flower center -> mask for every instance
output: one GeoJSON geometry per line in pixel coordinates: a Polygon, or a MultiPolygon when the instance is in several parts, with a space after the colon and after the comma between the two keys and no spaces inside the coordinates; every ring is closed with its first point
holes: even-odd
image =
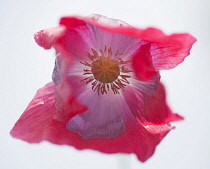
{"type": "Polygon", "coordinates": [[[120,69],[118,63],[115,59],[111,59],[111,57],[107,56],[109,57],[100,56],[97,60],[92,62],[92,66],[91,70],[93,74],[95,79],[102,83],[110,83],[116,80],[120,74],[120,69]]]}
{"type": "Polygon", "coordinates": [[[93,54],[87,53],[88,58],[92,61],[92,63],[84,62],[79,62],[82,64],[90,68],[88,69],[82,69],[84,70],[84,74],[82,75],[90,75],[87,77],[80,81],[86,81],[86,85],[87,84],[91,83],[93,91],[97,91],[98,95],[101,94],[107,94],[110,89],[115,93],[113,94],[117,94],[121,93],[119,91],[124,89],[127,83],[128,85],[129,83],[130,82],[126,79],[132,77],[128,75],[125,74],[132,72],[132,71],[124,66],[125,65],[131,61],[124,61],[119,57],[124,54],[122,54],[117,51],[115,55],[112,54],[112,49],[105,46],[103,50],[99,50],[100,52],[95,51],[97,50],[91,49],[93,54]]]}

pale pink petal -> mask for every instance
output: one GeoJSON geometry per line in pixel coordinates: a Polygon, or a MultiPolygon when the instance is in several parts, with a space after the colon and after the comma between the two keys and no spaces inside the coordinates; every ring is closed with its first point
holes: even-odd
{"type": "Polygon", "coordinates": [[[86,24],[81,24],[83,25],[78,25],[76,28],[72,29],[71,28],[67,29],[65,36],[62,39],[60,43],[62,44],[63,49],[71,55],[71,57],[72,57],[77,60],[81,60],[83,61],[88,59],[87,54],[88,51],[89,53],[94,46],[92,40],[92,39],[89,28],[88,27],[86,24]]]}
{"type": "Polygon", "coordinates": [[[101,49],[103,50],[105,46],[112,49],[113,57],[116,53],[117,52],[122,53],[122,54],[121,58],[126,59],[131,59],[131,56],[137,52],[141,45],[141,40],[136,38],[131,37],[122,35],[122,34],[113,33],[103,30],[100,28],[92,24],[88,24],[89,29],[93,43],[93,44],[92,48],[99,51],[101,49]]]}
{"type": "Polygon", "coordinates": [[[124,123],[122,118],[122,114],[121,114],[123,110],[119,104],[120,100],[118,99],[117,95],[112,94],[112,91],[108,92],[109,93],[103,95],[93,91],[90,84],[85,85],[85,82],[80,82],[82,77],[83,76],[71,76],[67,79],[71,87],[75,89],[72,91],[72,95],[82,104],[87,106],[88,110],[83,113],[75,116],[71,119],[67,125],[67,130],[78,132],[83,138],[87,139],[94,138],[98,138],[100,137],[105,138],[116,137],[124,131],[124,123]]]}

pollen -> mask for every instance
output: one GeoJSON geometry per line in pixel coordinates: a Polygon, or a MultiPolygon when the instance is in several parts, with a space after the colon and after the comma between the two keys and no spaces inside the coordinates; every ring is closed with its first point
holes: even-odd
{"type": "Polygon", "coordinates": [[[130,61],[124,61],[120,58],[123,54],[118,52],[118,51],[113,55],[112,49],[105,46],[103,50],[99,50],[99,52],[93,49],[90,50],[92,50],[92,54],[91,55],[88,51],[87,55],[91,62],[92,63],[86,62],[79,62],[89,68],[84,69],[84,74],[82,75],[89,76],[84,78],[81,82],[85,81],[87,85],[88,84],[91,83],[93,91],[97,91],[98,95],[101,94],[106,94],[111,90],[112,90],[114,94],[119,94],[121,90],[124,91],[125,86],[130,82],[126,79],[132,77],[129,75],[125,75],[131,73],[132,71],[124,66],[130,61]]]}

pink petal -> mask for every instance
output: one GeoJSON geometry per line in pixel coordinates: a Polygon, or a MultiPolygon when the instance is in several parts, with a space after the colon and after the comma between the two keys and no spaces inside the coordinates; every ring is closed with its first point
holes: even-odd
{"type": "MultiPolygon", "coordinates": [[[[55,97],[55,88],[53,83],[51,82],[42,88],[38,90],[38,91],[33,99],[30,103],[13,128],[10,133],[13,137],[21,139],[32,143],[39,142],[43,140],[48,140],[48,138],[52,139],[59,137],[59,133],[66,132],[64,128],[63,130],[65,131],[60,130],[58,134],[55,132],[58,123],[58,127],[63,126],[65,129],[66,120],[61,121],[56,120],[54,117],[57,112],[56,108],[55,97]]],[[[72,100],[71,105],[71,115],[69,112],[68,116],[68,120],[73,116],[77,114],[77,113],[81,113],[82,110],[78,111],[78,105],[76,101],[72,100]]]]}
{"type": "MultiPolygon", "coordinates": [[[[84,23],[79,25],[78,25],[73,28],[68,28],[65,34],[66,35],[62,37],[64,38],[59,39],[59,42],[63,50],[65,50],[75,59],[83,60],[83,61],[88,59],[87,54],[88,51],[89,53],[94,46],[92,41],[91,34],[89,28],[86,23],[84,23]]],[[[59,48],[57,52],[61,52],[59,50],[59,48]]]]}
{"type": "Polygon", "coordinates": [[[31,143],[37,143],[46,140],[56,144],[65,144],[73,146],[79,149],[91,149],[100,151],[106,153],[135,153],[139,159],[139,160],[144,161],[150,157],[154,153],[155,147],[167,133],[169,130],[162,131],[161,130],[155,134],[151,134],[147,129],[143,127],[136,121],[132,119],[127,118],[126,121],[125,131],[120,135],[116,137],[107,139],[105,138],[99,138],[85,139],[81,137],[78,133],[74,132],[68,131],[66,127],[66,123],[58,121],[53,118],[54,113],[56,112],[55,103],[54,87],[52,83],[50,83],[39,90],[36,95],[23,114],[17,122],[11,131],[11,135],[16,138],[24,140],[31,143]]]}
{"type": "Polygon", "coordinates": [[[135,86],[131,87],[127,87],[126,90],[127,90],[124,94],[125,99],[131,110],[131,111],[135,117],[141,121],[143,125],[158,124],[162,125],[167,124],[173,121],[182,120],[183,120],[183,117],[182,117],[177,114],[172,113],[168,106],[166,102],[164,86],[159,82],[159,79],[156,83],[157,78],[156,80],[154,79],[155,80],[152,84],[152,81],[144,84],[139,84],[139,82],[133,85],[135,86]],[[153,83],[155,82],[156,84],[153,83]]]}
{"type": "Polygon", "coordinates": [[[172,113],[172,112],[166,102],[165,88],[164,88],[163,84],[159,83],[159,84],[153,96],[148,99],[148,103],[146,108],[144,112],[143,113],[144,118],[148,121],[153,123],[157,123],[161,124],[162,123],[164,124],[169,123],[173,121],[176,121],[183,120],[183,116],[182,118],[180,115],[172,113]]]}
{"type": "Polygon", "coordinates": [[[54,115],[54,117],[56,120],[65,122],[69,121],[69,119],[75,115],[83,112],[88,109],[87,108],[87,107],[78,102],[72,94],[73,90],[74,91],[68,83],[67,81],[69,68],[70,68],[73,62],[67,57],[63,57],[62,55],[58,55],[55,63],[55,67],[53,73],[53,81],[55,86],[56,106],[57,111],[56,112],[54,115]]]}
{"type": "MultiPolygon", "coordinates": [[[[76,97],[79,101],[79,102],[88,107],[88,110],[71,118],[67,125],[67,130],[78,132],[82,137],[86,139],[95,138],[110,138],[115,137],[119,135],[123,132],[124,132],[125,125],[123,120],[122,117],[123,110],[120,103],[120,99],[115,95],[111,93],[109,93],[106,95],[98,95],[98,93],[97,92],[93,92],[90,86],[89,85],[90,89],[89,90],[85,90],[76,97]]],[[[72,79],[76,79],[73,76],[72,79]]],[[[76,87],[75,90],[77,90],[76,87]]]]}
{"type": "Polygon", "coordinates": [[[45,49],[50,49],[56,42],[65,32],[66,28],[63,26],[57,26],[59,27],[49,28],[44,30],[38,31],[40,32],[35,33],[34,37],[37,44],[45,49]]]}
{"type": "Polygon", "coordinates": [[[152,44],[144,42],[146,43],[142,44],[139,50],[133,57],[132,62],[132,66],[134,70],[135,76],[137,76],[140,80],[144,80],[147,81],[153,79],[156,75],[157,77],[158,73],[155,69],[152,62],[152,57],[150,51],[151,45],[152,44]]]}
{"type": "Polygon", "coordinates": [[[110,47],[111,47],[113,55],[114,56],[116,52],[122,53],[122,54],[121,58],[125,60],[126,59],[131,59],[131,56],[136,53],[139,48],[141,45],[141,40],[139,39],[123,35],[124,34],[111,33],[96,26],[91,24],[88,24],[89,29],[93,43],[93,48],[97,50],[104,49],[105,46],[109,48],[110,47]]]}
{"type": "Polygon", "coordinates": [[[174,34],[165,38],[166,39],[165,42],[156,43],[152,43],[151,45],[151,49],[150,51],[152,56],[153,64],[156,70],[171,69],[175,67],[179,64],[184,61],[185,57],[189,55],[190,54],[190,50],[192,46],[196,41],[196,39],[195,38],[188,34],[174,34]]]}
{"type": "Polygon", "coordinates": [[[53,83],[50,83],[43,87],[43,88],[39,89],[36,95],[32,101],[30,103],[13,128],[10,133],[13,137],[21,139],[26,141],[36,143],[34,142],[39,142],[47,138],[49,134],[50,130],[50,126],[52,125],[53,121],[52,115],[56,112],[55,106],[55,102],[54,87],[53,83]]]}

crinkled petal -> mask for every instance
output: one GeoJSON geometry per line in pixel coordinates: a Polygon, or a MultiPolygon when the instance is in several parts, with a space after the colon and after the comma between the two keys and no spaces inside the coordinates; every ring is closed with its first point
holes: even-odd
{"type": "MultiPolygon", "coordinates": [[[[78,134],[78,133],[67,130],[66,123],[59,121],[55,120],[53,116],[56,111],[55,103],[54,86],[52,82],[39,90],[36,95],[23,114],[17,122],[11,131],[11,135],[16,138],[24,140],[31,143],[37,143],[46,140],[56,144],[65,144],[73,146],[79,149],[91,149],[100,151],[106,153],[135,153],[140,161],[144,161],[148,159],[154,152],[156,146],[167,133],[169,130],[162,131],[162,130],[153,134],[143,127],[137,121],[127,118],[126,121],[125,131],[121,134],[119,136],[107,139],[108,138],[99,138],[85,139],[78,134]]],[[[124,108],[128,110],[125,106],[124,108]]]]}

